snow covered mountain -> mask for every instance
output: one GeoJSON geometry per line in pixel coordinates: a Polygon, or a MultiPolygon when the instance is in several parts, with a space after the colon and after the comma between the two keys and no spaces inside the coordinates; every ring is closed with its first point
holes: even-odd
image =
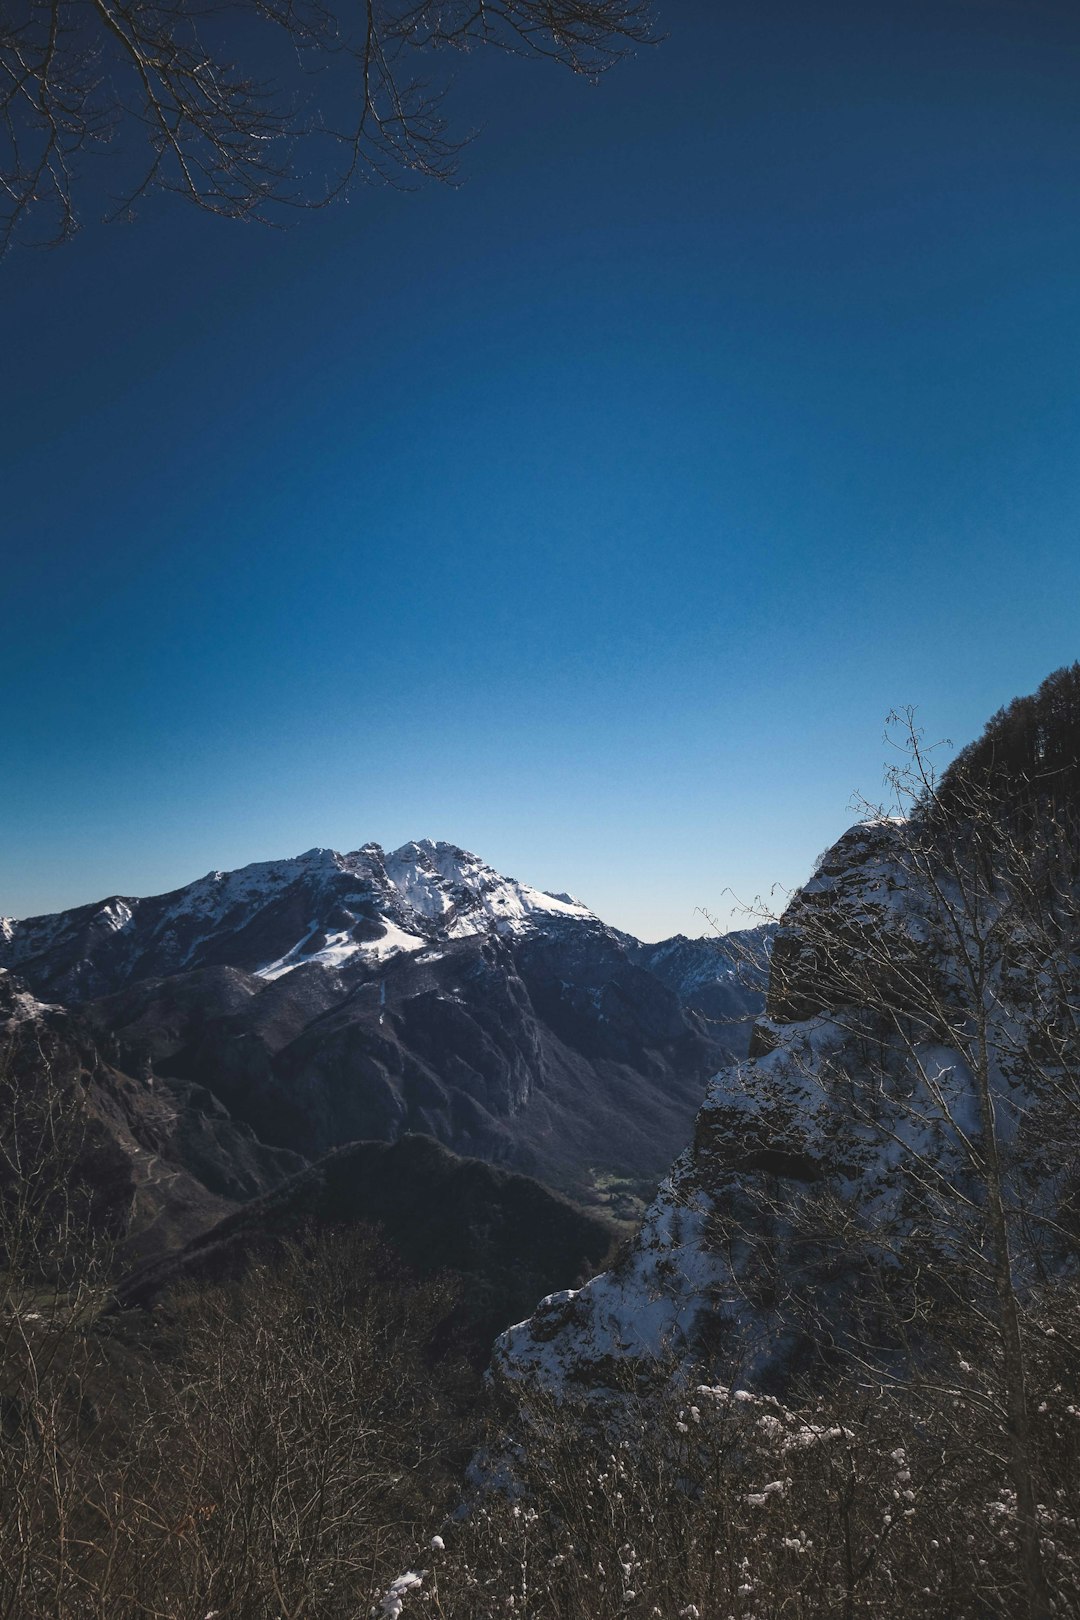
{"type": "Polygon", "coordinates": [[[588,1194],[613,1174],[643,1188],[653,1185],[683,1143],[711,1073],[728,1053],[746,1051],[751,1018],[760,1008],[763,963],[747,977],[722,939],[682,939],[647,946],[608,926],[579,901],[507,878],[456,845],[420,840],[388,853],[372,843],[346,855],[316,848],[297,858],[213,873],[169,894],[147,898],[120,896],[51,916],[4,922],[0,932],[0,967],[17,974],[40,999],[76,1006],[127,1072],[194,1086],[269,1146],[313,1158],[356,1138],[394,1141],[408,1132],[426,1132],[451,1147],[588,1194]]]}
{"type": "Polygon", "coordinates": [[[553,919],[597,920],[587,907],[569,897],[549,895],[500,874],[469,853],[448,843],[418,840],[387,854],[376,843],[347,854],[317,847],[294,859],[256,863],[232,872],[215,871],[178,890],[148,899],[114,895],[100,902],[56,914],[22,920],[0,917],[0,965],[22,975],[42,992],[66,1001],[81,1001],[112,992],[137,979],[225,963],[270,980],[311,963],[335,969],[350,963],[374,965],[397,953],[419,951],[444,941],[490,932],[512,935],[553,919]]]}

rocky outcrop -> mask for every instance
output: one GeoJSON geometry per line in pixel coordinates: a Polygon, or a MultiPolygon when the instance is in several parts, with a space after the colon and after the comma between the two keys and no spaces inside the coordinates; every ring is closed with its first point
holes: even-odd
{"type": "Polygon", "coordinates": [[[1018,847],[1011,874],[1001,865],[988,876],[967,865],[970,828],[939,848],[923,824],[881,819],[854,827],[826,854],[810,882],[794,897],[775,935],[766,1013],[755,1025],[749,1057],[719,1070],[696,1120],[691,1146],[679,1157],[622,1261],[579,1291],[554,1296],[498,1342],[495,1364],[507,1378],[604,1391],[624,1386],[628,1371],[647,1382],[692,1361],[778,1389],[798,1373],[848,1354],[882,1364],[910,1350],[913,1335],[941,1308],[956,1314],[986,1274],[985,1176],[975,1064],[984,1062],[1016,1226],[1015,1263],[1021,1285],[1030,1244],[1031,1277],[1062,1262],[1065,1230],[1075,1229],[1075,1154],[1062,1149],[1053,1114],[1075,1090],[1075,992],[1080,910],[1064,879],[1053,889],[1052,926],[1041,931],[1015,873],[1029,872],[1029,844],[1018,847]]]}

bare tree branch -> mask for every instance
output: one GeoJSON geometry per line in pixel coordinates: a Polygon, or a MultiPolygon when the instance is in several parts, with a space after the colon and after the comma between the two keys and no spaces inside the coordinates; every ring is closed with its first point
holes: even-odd
{"type": "Polygon", "coordinates": [[[357,7],[335,7],[330,0],[0,0],[0,253],[13,243],[56,244],[78,229],[80,200],[95,194],[87,163],[109,149],[115,198],[108,217],[125,214],[152,189],[173,192],[206,211],[228,218],[281,219],[281,209],[321,207],[359,178],[397,184],[416,179],[450,180],[465,139],[447,125],[443,89],[413,70],[439,51],[493,47],[509,54],[547,58],[578,74],[595,77],[651,37],[648,0],[365,0],[357,7]]]}

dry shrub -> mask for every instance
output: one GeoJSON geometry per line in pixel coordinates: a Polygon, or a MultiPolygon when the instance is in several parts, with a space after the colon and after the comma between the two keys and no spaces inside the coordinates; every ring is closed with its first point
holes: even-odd
{"type": "MultiPolygon", "coordinates": [[[[515,1615],[535,1620],[677,1620],[807,1620],[830,1616],[870,1620],[981,1620],[1029,1613],[1017,1555],[1017,1505],[1011,1488],[1004,1419],[993,1403],[997,1372],[959,1363],[908,1387],[837,1388],[827,1398],[784,1404],[773,1397],[687,1380],[678,1396],[599,1409],[588,1397],[562,1403],[530,1393],[491,1445],[507,1471],[501,1488],[486,1491],[463,1520],[444,1531],[446,1549],[414,1554],[415,1572],[428,1565],[423,1584],[395,1594],[386,1581],[386,1613],[425,1613],[451,1620],[488,1620],[515,1615]]],[[[1041,1543],[1052,1616],[1080,1614],[1080,1407],[1074,1404],[1080,1368],[1080,1301],[1072,1290],[1054,1295],[1042,1310],[1042,1352],[1033,1357],[1041,1543]]]]}
{"type": "Polygon", "coordinates": [[[6,1620],[116,1620],[125,1616],[201,1620],[211,1611],[240,1620],[344,1620],[366,1610],[381,1559],[447,1505],[464,1458],[459,1416],[475,1396],[475,1378],[464,1368],[436,1358],[436,1341],[454,1303],[453,1290],[444,1282],[418,1283],[403,1274],[372,1233],[354,1230],[293,1245],[239,1282],[190,1292],[171,1301],[160,1326],[127,1323],[73,1323],[60,1312],[45,1313],[8,1353],[8,1373],[20,1372],[25,1397],[0,1453],[5,1512],[0,1527],[0,1615],[6,1620]]]}

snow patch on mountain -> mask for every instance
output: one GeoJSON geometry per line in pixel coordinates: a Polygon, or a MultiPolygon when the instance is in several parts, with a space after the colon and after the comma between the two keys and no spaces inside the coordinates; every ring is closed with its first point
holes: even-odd
{"type": "Polygon", "coordinates": [[[41,1001],[32,995],[20,981],[4,969],[0,967],[0,1029],[39,1019],[48,1013],[62,1010],[52,1004],[41,1001]]]}
{"type": "Polygon", "coordinates": [[[494,1371],[511,1382],[537,1383],[555,1393],[592,1382],[595,1369],[628,1360],[663,1366],[686,1352],[700,1311],[713,1307],[724,1281],[724,1265],[708,1251],[704,1232],[710,1209],[708,1198],[695,1183],[692,1154],[681,1156],[648,1210],[627,1260],[588,1282],[581,1289],[564,1291],[543,1299],[532,1317],[506,1331],[495,1345],[494,1371]]]}
{"type": "Polygon", "coordinates": [[[300,966],[316,964],[328,969],[337,969],[356,957],[373,962],[381,962],[400,952],[415,952],[423,949],[431,943],[425,938],[407,933],[391,922],[385,921],[383,935],[374,941],[363,943],[356,940],[349,929],[342,929],[325,937],[325,943],[309,953],[303,949],[319,930],[315,930],[283,957],[255,971],[255,976],[268,980],[276,979],[300,966]]]}
{"type": "Polygon", "coordinates": [[[405,845],[384,858],[385,873],[408,908],[436,921],[447,920],[447,937],[460,938],[492,926],[503,932],[516,932],[530,926],[536,917],[565,916],[586,920],[597,920],[588,908],[567,896],[550,895],[516,879],[504,877],[470,853],[451,844],[423,839],[405,845]]]}

